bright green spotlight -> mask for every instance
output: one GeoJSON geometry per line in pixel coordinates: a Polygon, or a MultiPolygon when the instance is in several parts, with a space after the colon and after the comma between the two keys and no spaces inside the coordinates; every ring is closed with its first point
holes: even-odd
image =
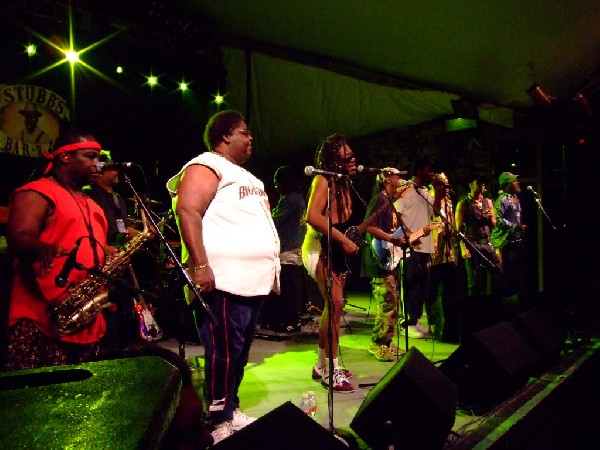
{"type": "Polygon", "coordinates": [[[121,66],[117,66],[116,71],[118,74],[122,74],[123,72],[123,67],[121,66]]]}
{"type": "Polygon", "coordinates": [[[516,163],[511,163],[511,167],[516,167],[516,163]]]}
{"type": "Polygon", "coordinates": [[[65,59],[71,63],[72,64],[74,64],[80,62],[79,55],[80,53],[75,51],[71,49],[71,50],[65,52],[65,59]]]}
{"type": "Polygon", "coordinates": [[[223,103],[224,101],[224,97],[222,95],[218,94],[214,96],[214,102],[219,105],[223,103]]]}
{"type": "Polygon", "coordinates": [[[182,83],[179,83],[179,89],[182,91],[186,91],[188,88],[188,84],[184,82],[180,82],[182,83]]]}
{"type": "Polygon", "coordinates": [[[158,78],[155,76],[152,75],[147,78],[147,80],[148,84],[152,87],[158,84],[158,78]]]}
{"type": "Polygon", "coordinates": [[[30,44],[26,46],[26,52],[29,57],[34,56],[36,53],[36,47],[34,44],[30,44]]]}

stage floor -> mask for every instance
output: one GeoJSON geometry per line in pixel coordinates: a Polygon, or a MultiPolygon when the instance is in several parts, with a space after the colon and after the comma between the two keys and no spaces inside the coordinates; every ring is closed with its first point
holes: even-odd
{"type": "MultiPolygon", "coordinates": [[[[279,341],[256,337],[251,349],[250,358],[240,390],[241,409],[250,416],[260,417],[287,401],[298,404],[302,394],[310,390],[315,391],[318,407],[316,421],[329,429],[327,389],[311,378],[312,365],[316,362],[318,338],[316,333],[319,316],[313,316],[314,323],[302,326],[303,332],[291,338],[279,341]]],[[[376,305],[371,303],[369,310],[369,293],[355,292],[348,295],[348,301],[342,321],[340,344],[341,353],[340,363],[352,372],[355,392],[347,394],[334,393],[333,408],[333,424],[335,428],[349,429],[349,425],[372,386],[359,388],[359,384],[376,384],[397,362],[380,362],[368,353],[376,305]]],[[[459,346],[426,339],[409,339],[408,347],[415,347],[435,365],[446,358],[459,346]]],[[[204,348],[196,343],[186,343],[185,356],[189,363],[203,365],[204,348]]],[[[453,431],[468,427],[477,417],[457,412],[453,431]]],[[[178,353],[178,342],[174,338],[160,344],[178,353]]],[[[405,349],[405,339],[403,334],[397,344],[405,349]]]]}

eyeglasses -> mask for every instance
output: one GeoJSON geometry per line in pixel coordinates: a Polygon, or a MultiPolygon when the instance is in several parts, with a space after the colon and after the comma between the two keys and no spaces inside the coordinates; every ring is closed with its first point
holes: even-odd
{"type": "Polygon", "coordinates": [[[241,134],[247,137],[250,136],[251,136],[251,134],[250,130],[246,129],[247,130],[238,129],[237,131],[241,134]]]}

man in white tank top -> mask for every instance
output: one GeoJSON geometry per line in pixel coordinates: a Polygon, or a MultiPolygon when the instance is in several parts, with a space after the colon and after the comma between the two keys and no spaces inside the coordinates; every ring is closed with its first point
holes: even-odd
{"type": "Polygon", "coordinates": [[[238,390],[243,377],[260,307],[271,290],[279,291],[280,262],[279,258],[280,244],[277,231],[271,218],[269,202],[262,182],[241,167],[252,154],[252,137],[243,116],[234,111],[223,111],[212,116],[205,129],[204,140],[209,151],[189,160],[179,173],[168,181],[167,186],[173,198],[173,207],[182,239],[182,262],[187,264],[190,275],[218,322],[215,326],[205,317],[200,325],[200,337],[205,348],[205,367],[204,396],[207,403],[210,422],[214,429],[212,433],[215,444],[255,420],[239,411],[238,390]]]}

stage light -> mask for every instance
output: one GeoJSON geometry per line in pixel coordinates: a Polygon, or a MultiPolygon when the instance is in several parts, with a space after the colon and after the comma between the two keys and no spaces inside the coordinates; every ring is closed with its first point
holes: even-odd
{"type": "Polygon", "coordinates": [[[117,66],[116,71],[118,74],[122,74],[124,70],[122,66],[117,66]]]}
{"type": "Polygon", "coordinates": [[[216,105],[222,105],[220,104],[224,103],[224,96],[218,94],[214,96],[214,103],[218,104],[216,105]]]}
{"type": "Polygon", "coordinates": [[[535,103],[543,107],[549,108],[557,98],[548,94],[542,90],[540,86],[535,82],[530,88],[525,91],[532,99],[535,103]]]}
{"type": "Polygon", "coordinates": [[[478,124],[477,119],[457,118],[454,119],[449,119],[445,121],[445,131],[449,132],[452,131],[457,131],[475,128],[477,128],[478,124]]]}
{"type": "Polygon", "coordinates": [[[158,79],[156,76],[150,75],[152,76],[147,77],[147,84],[151,86],[152,87],[156,86],[158,83],[158,79]]]}
{"type": "Polygon", "coordinates": [[[72,64],[72,65],[77,63],[80,62],[79,56],[80,52],[75,51],[71,49],[65,52],[65,58],[68,62],[72,64]]]}
{"type": "Polygon", "coordinates": [[[585,117],[590,117],[594,114],[585,95],[581,92],[577,92],[573,97],[573,100],[577,106],[581,114],[585,117]]]}
{"type": "Polygon", "coordinates": [[[35,45],[34,44],[30,44],[26,46],[26,52],[29,57],[30,55],[30,57],[35,55],[37,50],[35,45]]]}
{"type": "Polygon", "coordinates": [[[180,82],[179,85],[179,89],[182,91],[186,91],[188,88],[188,84],[185,82],[180,82]]]}

